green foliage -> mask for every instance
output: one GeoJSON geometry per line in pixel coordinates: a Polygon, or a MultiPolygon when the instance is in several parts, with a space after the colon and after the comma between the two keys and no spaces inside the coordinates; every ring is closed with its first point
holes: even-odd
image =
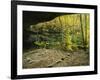
{"type": "Polygon", "coordinates": [[[81,48],[77,46],[79,46],[86,47],[84,48],[89,48],[89,34],[90,36],[89,31],[90,33],[89,28],[90,25],[89,24],[90,19],[89,21],[89,14],[69,14],[65,15],[59,16],[55,18],[52,20],[46,22],[42,22],[34,25],[31,25],[29,30],[33,32],[33,34],[31,35],[36,36],[37,39],[35,39],[37,40],[32,42],[36,45],[33,45],[33,46],[37,45],[35,46],[38,46],[38,48],[61,48],[61,47],[65,50],[73,51],[81,48]]]}
{"type": "Polygon", "coordinates": [[[63,49],[67,50],[72,51],[72,47],[71,36],[69,33],[69,30],[66,30],[64,33],[64,45],[65,43],[64,47],[66,48],[63,49]]]}
{"type": "Polygon", "coordinates": [[[33,43],[35,43],[35,46],[36,44],[39,48],[40,47],[44,48],[46,45],[46,43],[42,41],[42,42],[37,41],[33,43]]]}

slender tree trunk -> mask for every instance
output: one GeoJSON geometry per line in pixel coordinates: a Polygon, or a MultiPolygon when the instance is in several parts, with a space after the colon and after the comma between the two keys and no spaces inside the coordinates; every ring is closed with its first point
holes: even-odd
{"type": "Polygon", "coordinates": [[[85,48],[87,45],[87,34],[88,36],[87,31],[87,14],[85,14],[85,48]]]}
{"type": "Polygon", "coordinates": [[[83,25],[82,14],[80,14],[80,24],[82,35],[82,39],[83,45],[84,47],[84,32],[83,25]]]}

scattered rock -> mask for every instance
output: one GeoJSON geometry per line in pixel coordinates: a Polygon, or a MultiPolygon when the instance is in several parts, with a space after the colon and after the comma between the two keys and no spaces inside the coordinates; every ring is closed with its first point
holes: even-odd
{"type": "Polygon", "coordinates": [[[60,50],[50,49],[37,49],[35,50],[34,50],[28,53],[23,54],[23,68],[39,68],[54,67],[60,67],[73,66],[88,65],[89,63],[89,56],[87,53],[86,55],[84,51],[80,51],[72,53],[66,52],[60,50]]]}

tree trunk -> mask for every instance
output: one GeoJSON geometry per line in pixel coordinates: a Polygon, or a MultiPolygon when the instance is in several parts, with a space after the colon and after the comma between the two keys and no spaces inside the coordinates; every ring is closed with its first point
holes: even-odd
{"type": "Polygon", "coordinates": [[[80,24],[82,35],[82,41],[83,43],[82,43],[84,47],[84,33],[83,25],[83,21],[82,14],[80,14],[80,24]]]}

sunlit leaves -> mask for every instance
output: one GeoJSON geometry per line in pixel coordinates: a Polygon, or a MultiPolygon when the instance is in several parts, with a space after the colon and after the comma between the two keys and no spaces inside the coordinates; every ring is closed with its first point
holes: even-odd
{"type": "Polygon", "coordinates": [[[79,48],[76,46],[81,46],[88,47],[89,45],[89,35],[90,37],[89,31],[90,33],[89,29],[90,25],[89,26],[90,22],[89,24],[90,21],[89,14],[85,13],[80,13],[82,14],[76,13],[78,14],[70,14],[62,15],[57,17],[52,20],[45,22],[43,22],[33,25],[30,26],[30,30],[33,32],[34,32],[38,33],[34,35],[37,35],[38,41],[37,43],[37,41],[35,42],[34,43],[39,46],[44,46],[45,48],[48,42],[49,48],[52,45],[52,47],[56,47],[54,46],[53,45],[54,43],[57,46],[61,46],[65,49],[67,50],[71,50],[72,52],[74,46],[74,48],[79,48]],[[47,39],[45,42],[44,40],[47,38],[47,39]],[[41,36],[39,36],[40,34],[41,32],[41,36]],[[58,43],[60,44],[57,44],[58,43]]]}

